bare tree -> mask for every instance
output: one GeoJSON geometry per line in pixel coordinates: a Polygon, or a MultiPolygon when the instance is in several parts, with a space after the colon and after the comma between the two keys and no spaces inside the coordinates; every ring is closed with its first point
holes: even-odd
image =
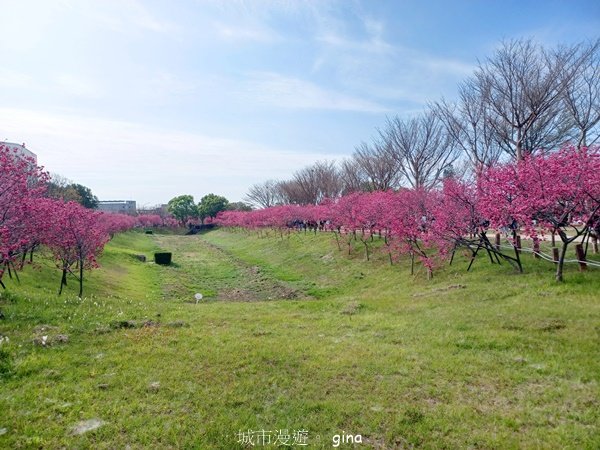
{"type": "Polygon", "coordinates": [[[74,182],[59,174],[53,173],[48,184],[47,191],[47,197],[58,199],[65,201],[74,201],[80,203],[82,202],[82,197],[75,188],[75,184],[74,182]]]}
{"type": "Polygon", "coordinates": [[[473,85],[487,108],[487,119],[495,134],[497,140],[507,152],[518,160],[540,148],[551,148],[564,138],[566,124],[564,115],[558,114],[565,86],[573,79],[577,68],[576,47],[563,47],[551,52],[546,51],[531,40],[511,40],[503,43],[493,56],[480,64],[475,74],[476,81],[473,85]]]}
{"type": "Polygon", "coordinates": [[[279,185],[282,195],[287,203],[302,204],[317,204],[326,198],[334,198],[340,195],[343,189],[343,185],[340,174],[334,161],[319,161],[296,172],[291,180],[281,182],[279,185]]]}
{"type": "Polygon", "coordinates": [[[578,64],[572,82],[568,82],[569,73],[565,74],[566,79],[564,83],[563,101],[566,111],[569,115],[576,133],[576,141],[579,148],[594,144],[599,139],[600,109],[600,39],[586,45],[580,45],[577,57],[578,64]]]}
{"type": "Polygon", "coordinates": [[[281,199],[283,204],[307,204],[309,199],[308,200],[306,196],[302,189],[299,185],[295,180],[286,180],[278,182],[278,187],[281,199]]]}
{"type": "Polygon", "coordinates": [[[350,193],[363,191],[367,190],[368,182],[365,173],[357,162],[355,158],[349,158],[341,161],[339,172],[342,185],[342,196],[350,193]]]}
{"type": "Polygon", "coordinates": [[[458,100],[454,103],[449,103],[444,99],[434,103],[432,108],[444,125],[447,136],[467,156],[473,171],[478,174],[483,169],[491,166],[498,162],[502,154],[502,149],[495,137],[495,133],[490,125],[486,107],[480,92],[475,88],[476,80],[471,77],[458,86],[458,100]]]}
{"type": "Polygon", "coordinates": [[[433,111],[430,109],[418,116],[407,120],[402,120],[397,117],[388,121],[385,130],[381,132],[382,138],[389,143],[386,147],[390,157],[394,159],[400,168],[400,172],[411,187],[416,188],[431,188],[439,182],[444,172],[457,158],[459,154],[453,143],[446,134],[442,123],[433,111]]]}
{"type": "Polygon", "coordinates": [[[272,180],[268,180],[262,183],[255,184],[251,186],[245,198],[246,201],[261,208],[268,208],[281,202],[281,194],[279,182],[272,180]]]}
{"type": "Polygon", "coordinates": [[[353,158],[357,165],[361,168],[367,179],[369,190],[374,191],[383,190],[383,191],[398,187],[401,177],[399,159],[391,157],[392,150],[391,147],[393,143],[390,139],[383,139],[380,135],[379,139],[375,139],[371,145],[363,142],[355,148],[353,158]]]}

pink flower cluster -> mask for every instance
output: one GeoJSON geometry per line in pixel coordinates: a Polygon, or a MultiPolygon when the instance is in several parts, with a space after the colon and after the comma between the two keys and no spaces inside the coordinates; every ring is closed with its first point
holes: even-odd
{"type": "Polygon", "coordinates": [[[359,239],[364,243],[368,259],[368,240],[375,233],[385,238],[384,248],[390,255],[390,259],[406,254],[419,258],[430,274],[435,266],[446,260],[459,245],[474,237],[484,238],[487,228],[515,230],[519,228],[535,239],[541,239],[545,233],[559,234],[565,248],[576,237],[586,236],[600,226],[600,152],[598,148],[579,148],[568,146],[557,152],[528,157],[521,162],[510,162],[482,172],[477,180],[469,182],[452,178],[446,179],[440,188],[428,190],[403,189],[384,192],[358,192],[326,201],[317,206],[284,205],[248,212],[226,211],[219,214],[215,222],[222,226],[255,229],[268,227],[283,229],[302,228],[323,229],[335,232],[337,236],[347,236],[349,245],[351,239],[359,239]]]}
{"type": "Polygon", "coordinates": [[[137,226],[149,227],[171,225],[174,219],[163,219],[157,215],[140,216],[136,218],[119,214],[107,214],[84,208],[79,204],[45,197],[48,175],[30,159],[0,145],[0,285],[4,287],[2,277],[7,271],[12,272],[22,268],[29,253],[31,259],[35,249],[42,245],[50,250],[62,275],[60,292],[66,283],[68,273],[77,275],[79,279],[81,297],[83,284],[83,270],[97,267],[97,258],[110,236],[137,226]]]}

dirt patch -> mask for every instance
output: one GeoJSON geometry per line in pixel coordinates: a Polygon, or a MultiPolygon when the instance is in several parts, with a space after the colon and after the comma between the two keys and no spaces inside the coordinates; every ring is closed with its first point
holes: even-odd
{"type": "Polygon", "coordinates": [[[255,286],[248,288],[230,288],[219,291],[217,298],[218,300],[233,301],[245,301],[249,302],[253,301],[270,300],[293,299],[298,298],[300,293],[295,290],[282,285],[273,284],[269,285],[264,283],[263,282],[261,286],[255,286]]]}
{"type": "Polygon", "coordinates": [[[467,285],[457,284],[455,285],[451,285],[444,287],[431,290],[430,291],[413,294],[412,297],[419,297],[437,294],[440,293],[458,289],[465,289],[467,285]]]}
{"type": "Polygon", "coordinates": [[[51,325],[46,324],[42,324],[37,326],[33,329],[34,334],[45,333],[50,332],[58,330],[58,327],[51,325]]]}
{"type": "Polygon", "coordinates": [[[363,309],[364,305],[358,302],[354,301],[349,303],[341,310],[341,314],[352,316],[360,312],[361,309],[363,309]]]}
{"type": "Polygon", "coordinates": [[[297,288],[275,278],[268,269],[255,264],[249,264],[219,247],[206,241],[199,236],[190,236],[183,239],[178,236],[170,237],[166,236],[154,237],[160,247],[172,251],[174,255],[178,255],[179,266],[166,268],[162,271],[163,275],[162,286],[164,300],[191,300],[196,292],[204,293],[205,300],[244,302],[305,298],[306,294],[297,288]]]}
{"type": "Polygon", "coordinates": [[[218,295],[218,300],[237,301],[255,301],[260,299],[257,292],[252,291],[247,289],[233,288],[231,289],[225,289],[220,291],[218,295]]]}
{"type": "Polygon", "coordinates": [[[100,419],[95,418],[88,420],[79,422],[71,427],[70,434],[75,435],[80,435],[97,429],[104,425],[107,423],[100,419]]]}
{"type": "Polygon", "coordinates": [[[502,327],[504,329],[514,331],[530,331],[553,332],[564,329],[568,326],[564,320],[555,318],[535,320],[531,322],[525,322],[518,319],[512,322],[505,323],[502,327]]]}
{"type": "Polygon", "coordinates": [[[189,323],[179,320],[178,321],[170,322],[166,324],[167,327],[174,328],[179,328],[188,327],[190,326],[189,323]]]}

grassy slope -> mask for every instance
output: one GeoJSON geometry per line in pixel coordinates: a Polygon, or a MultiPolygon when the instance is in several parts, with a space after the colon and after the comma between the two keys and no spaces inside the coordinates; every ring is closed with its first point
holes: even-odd
{"type": "Polygon", "coordinates": [[[215,231],[201,237],[148,236],[132,233],[115,238],[107,248],[101,269],[91,274],[85,288],[94,295],[83,300],[53,295],[60,276],[47,268],[24,271],[21,288],[12,283],[0,303],[7,318],[0,322],[0,333],[12,339],[6,348],[12,357],[12,375],[0,380],[0,430],[0,447],[159,447],[236,448],[236,433],[241,429],[307,429],[312,448],[330,448],[333,434],[360,433],[371,447],[392,448],[412,445],[429,448],[510,447],[599,448],[600,303],[598,270],[580,274],[568,268],[564,285],[552,282],[552,266],[526,259],[526,275],[514,275],[508,266],[492,266],[481,257],[468,275],[464,259],[437,272],[432,281],[410,276],[407,261],[391,267],[382,255],[367,264],[359,248],[350,256],[338,251],[330,235],[300,235],[260,238],[252,234],[215,231]],[[174,251],[176,266],[168,268],[137,262],[132,254],[149,253],[157,248],[174,251]],[[82,436],[70,436],[69,429],[76,421],[99,417],[108,424],[82,436]],[[69,335],[69,343],[42,348],[31,343],[41,333],[69,335]],[[110,325],[123,320],[160,322],[160,327],[115,328],[110,325]],[[207,302],[197,305],[190,301],[197,290],[207,295],[207,302]],[[262,301],[292,292],[301,298],[296,300],[262,301]],[[41,323],[57,327],[48,331],[34,331],[41,323]],[[148,387],[158,380],[160,389],[148,387]]]}

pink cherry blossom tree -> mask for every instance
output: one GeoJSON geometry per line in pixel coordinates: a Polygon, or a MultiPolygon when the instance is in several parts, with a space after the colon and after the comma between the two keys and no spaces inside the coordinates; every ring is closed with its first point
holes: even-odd
{"type": "Polygon", "coordinates": [[[100,218],[102,214],[86,208],[74,202],[63,203],[55,200],[54,209],[54,214],[49,222],[44,244],[48,246],[53,253],[57,266],[61,271],[61,280],[58,295],[62,293],[63,287],[67,285],[67,274],[75,275],[79,283],[79,297],[83,296],[84,269],[90,269],[98,267],[97,258],[110,238],[106,228],[101,225],[100,218]],[[78,275],[73,272],[78,268],[78,275]]]}

